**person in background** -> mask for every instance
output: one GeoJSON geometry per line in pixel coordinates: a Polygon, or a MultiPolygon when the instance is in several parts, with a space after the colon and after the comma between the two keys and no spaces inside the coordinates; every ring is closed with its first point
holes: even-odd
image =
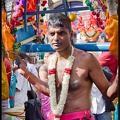
{"type": "Polygon", "coordinates": [[[2,120],[9,120],[10,118],[11,117],[3,112],[3,111],[9,108],[9,101],[8,103],[9,99],[9,82],[6,69],[4,58],[4,56],[2,56],[2,62],[1,60],[2,64],[1,62],[2,66],[1,69],[2,67],[1,76],[2,74],[1,83],[1,88],[2,92],[1,93],[2,97],[1,98],[1,102],[2,104],[1,103],[2,107],[2,118],[1,116],[2,120]]]}
{"type": "Polygon", "coordinates": [[[39,78],[38,78],[26,69],[24,62],[23,62],[18,55],[17,59],[18,59],[20,63],[20,67],[21,71],[20,72],[25,78],[29,77],[28,81],[29,81],[41,92],[46,95],[50,96],[50,99],[51,111],[49,114],[49,119],[52,120],[58,119],[59,120],[64,120],[83,119],[87,119],[94,120],[94,116],[92,115],[90,110],[91,106],[91,97],[90,95],[93,82],[94,83],[105,97],[110,99],[113,100],[117,97],[118,77],[118,75],[115,79],[113,84],[111,86],[104,74],[99,63],[99,62],[94,55],[83,50],[78,49],[73,47],[71,42],[73,37],[73,32],[71,26],[71,22],[68,16],[61,13],[56,13],[58,14],[51,14],[49,19],[48,22],[48,38],[50,45],[56,52],[53,54],[49,56],[47,64],[48,72],[48,78],[47,82],[43,81],[39,78]]]}
{"type": "MultiPolygon", "coordinates": [[[[92,105],[91,110],[95,117],[95,120],[112,120],[112,115],[111,111],[114,111],[114,106],[112,102],[104,98],[103,96],[95,84],[93,84],[92,87],[91,95],[92,105]],[[108,104],[109,103],[111,104],[108,104]]],[[[101,52],[101,54],[95,53],[95,56],[96,54],[99,55],[95,57],[97,57],[101,66],[103,70],[105,75],[110,83],[112,84],[115,77],[116,77],[118,64],[118,60],[110,51],[106,52],[107,51],[103,52],[105,51],[101,52]]],[[[108,42],[108,40],[105,33],[100,33],[98,37],[98,38],[97,42],[101,42],[103,43],[108,42]]]]}
{"type": "MultiPolygon", "coordinates": [[[[101,53],[98,58],[99,61],[101,66],[104,67],[108,66],[107,67],[108,71],[113,74],[113,76],[110,82],[112,84],[115,77],[117,73],[118,62],[118,58],[111,53],[111,51],[106,51],[108,52],[104,51],[102,52],[101,53]]],[[[101,33],[98,38],[98,42],[103,42],[101,43],[107,42],[108,42],[108,41],[107,37],[105,33],[101,33]]]]}
{"type": "MultiPolygon", "coordinates": [[[[114,55],[118,58],[119,48],[118,42],[119,40],[119,36],[118,38],[119,34],[118,35],[119,31],[118,33],[119,29],[119,19],[118,15],[119,11],[119,6],[118,8],[119,4],[119,0],[106,0],[106,3],[108,11],[107,13],[108,13],[106,24],[105,29],[105,31],[109,39],[108,39],[110,43],[109,49],[112,53],[114,55]]],[[[118,99],[117,97],[113,102],[115,103],[113,104],[117,107],[115,108],[118,108],[118,102],[119,104],[118,99]]],[[[118,120],[118,109],[115,110],[115,115],[114,119],[117,120],[118,120]]]]}
{"type": "Polygon", "coordinates": [[[25,57],[25,61],[27,65],[27,69],[37,77],[38,77],[38,73],[36,68],[34,64],[33,64],[26,58],[25,57]]]}
{"type": "Polygon", "coordinates": [[[4,61],[6,68],[7,76],[8,78],[9,84],[10,86],[11,73],[11,71],[12,67],[11,69],[11,64],[7,57],[4,57],[4,61]]]}
{"type": "Polygon", "coordinates": [[[26,101],[28,100],[27,96],[28,84],[28,80],[27,82],[26,78],[24,78],[20,73],[19,75],[19,71],[18,73],[19,69],[18,65],[14,62],[14,66],[16,69],[14,72],[16,76],[17,80],[16,87],[15,100],[15,106],[22,103],[22,104],[26,101]]]}
{"type": "Polygon", "coordinates": [[[108,41],[107,37],[105,33],[102,32],[98,35],[97,42],[101,42],[101,43],[105,42],[109,42],[108,41]]]}
{"type": "MultiPolygon", "coordinates": [[[[42,109],[45,120],[49,120],[48,115],[48,114],[50,111],[50,98],[42,93],[40,93],[40,98],[42,105],[42,109]]],[[[39,76],[41,80],[47,82],[46,79],[47,81],[48,72],[47,65],[47,61],[48,57],[53,53],[47,52],[44,54],[44,58],[42,59],[44,59],[44,63],[39,69],[39,76]]]]}
{"type": "MultiPolygon", "coordinates": [[[[28,99],[27,93],[28,89],[29,85],[28,87],[28,82],[24,76],[23,76],[19,73],[20,69],[15,59],[14,64],[14,74],[16,75],[16,79],[17,81],[15,88],[16,86],[16,91],[14,97],[14,106],[16,110],[15,113],[16,111],[17,113],[17,109],[21,109],[19,108],[17,107],[19,107],[23,108],[21,107],[24,106],[24,103],[29,100],[28,99]]],[[[22,120],[20,117],[15,116],[14,115],[13,120],[22,120]]],[[[26,62],[24,60],[25,65],[27,66],[26,62]]]]}
{"type": "MultiPolygon", "coordinates": [[[[26,58],[24,58],[27,65],[27,69],[37,77],[38,77],[38,72],[35,65],[34,64],[33,65],[31,61],[26,58]],[[31,63],[30,64],[30,62],[31,62],[31,63]]],[[[38,99],[39,96],[38,91],[38,90],[31,84],[33,90],[36,94],[38,99]]],[[[28,90],[29,91],[31,91],[30,84],[28,81],[28,87],[29,85],[28,90]]],[[[30,99],[32,99],[32,97],[33,96],[29,95],[30,92],[28,92],[28,97],[30,99]]]]}
{"type": "MultiPolygon", "coordinates": [[[[95,118],[95,120],[112,120],[112,116],[111,111],[114,111],[115,109],[113,103],[107,100],[108,102],[109,103],[106,103],[104,98],[100,91],[99,90],[94,83],[92,86],[91,94],[91,98],[92,104],[91,111],[93,114],[95,118]],[[106,104],[110,105],[108,106],[106,106],[106,104]]],[[[104,71],[106,76],[108,79],[109,82],[111,80],[109,79],[113,76],[111,74],[107,73],[104,71]]]]}

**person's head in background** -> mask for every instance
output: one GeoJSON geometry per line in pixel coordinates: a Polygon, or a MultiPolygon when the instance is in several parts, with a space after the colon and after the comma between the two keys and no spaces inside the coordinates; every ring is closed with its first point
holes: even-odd
{"type": "Polygon", "coordinates": [[[45,65],[47,62],[48,57],[53,53],[50,52],[45,52],[44,55],[44,59],[43,57],[44,63],[45,65]]]}
{"type": "MultiPolygon", "coordinates": [[[[20,62],[16,59],[13,61],[13,69],[12,67],[13,71],[14,73],[15,71],[15,70],[19,69],[20,62]]],[[[26,65],[27,66],[26,62],[23,58],[22,60],[26,65]]]]}
{"type": "Polygon", "coordinates": [[[13,67],[16,69],[20,68],[19,67],[19,64],[16,59],[15,61],[14,59],[13,63],[13,67]]]}
{"type": "Polygon", "coordinates": [[[98,37],[97,42],[108,42],[108,41],[107,37],[105,33],[100,33],[98,37]]]}

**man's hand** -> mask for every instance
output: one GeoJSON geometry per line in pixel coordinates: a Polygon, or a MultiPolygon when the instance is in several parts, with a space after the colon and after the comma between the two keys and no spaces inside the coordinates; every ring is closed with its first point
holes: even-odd
{"type": "Polygon", "coordinates": [[[20,56],[16,56],[18,57],[16,58],[20,63],[19,67],[18,72],[23,75],[25,74],[25,70],[28,70],[26,69],[26,65],[25,61],[21,60],[20,56]]]}

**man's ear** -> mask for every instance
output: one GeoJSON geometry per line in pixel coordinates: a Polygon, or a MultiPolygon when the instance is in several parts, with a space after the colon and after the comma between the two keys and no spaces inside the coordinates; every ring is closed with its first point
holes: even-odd
{"type": "Polygon", "coordinates": [[[73,43],[73,30],[71,30],[70,33],[70,39],[72,45],[73,43]]]}
{"type": "Polygon", "coordinates": [[[73,35],[73,30],[71,30],[70,33],[70,38],[72,41],[73,35]]]}

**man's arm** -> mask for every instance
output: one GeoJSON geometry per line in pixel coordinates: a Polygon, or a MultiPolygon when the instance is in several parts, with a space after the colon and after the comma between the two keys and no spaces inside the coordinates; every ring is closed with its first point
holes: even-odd
{"type": "Polygon", "coordinates": [[[108,88],[107,92],[108,98],[109,96],[111,100],[113,100],[117,97],[115,96],[118,96],[118,71],[115,79],[112,85],[108,88]]]}
{"type": "Polygon", "coordinates": [[[47,67],[43,65],[39,68],[39,76],[41,80],[47,82],[48,81],[47,77],[48,79],[47,75],[48,77],[47,69],[44,69],[47,67]]]}
{"type": "Polygon", "coordinates": [[[34,84],[34,88],[35,87],[41,92],[44,94],[49,96],[49,91],[48,87],[47,82],[45,82],[41,80],[39,80],[41,79],[37,77],[29,71],[27,69],[25,63],[21,60],[19,56],[17,58],[19,61],[20,62],[20,66],[19,73],[25,77],[33,86],[34,84]]]}
{"type": "Polygon", "coordinates": [[[114,82],[111,86],[104,74],[98,61],[92,54],[88,56],[90,57],[86,60],[89,60],[87,61],[89,69],[89,74],[91,79],[95,84],[104,96],[107,97],[112,100],[116,98],[117,96],[117,88],[118,82],[117,82],[118,80],[116,76],[116,80],[115,78],[114,82]],[[89,64],[90,63],[92,64],[89,64]]]}

